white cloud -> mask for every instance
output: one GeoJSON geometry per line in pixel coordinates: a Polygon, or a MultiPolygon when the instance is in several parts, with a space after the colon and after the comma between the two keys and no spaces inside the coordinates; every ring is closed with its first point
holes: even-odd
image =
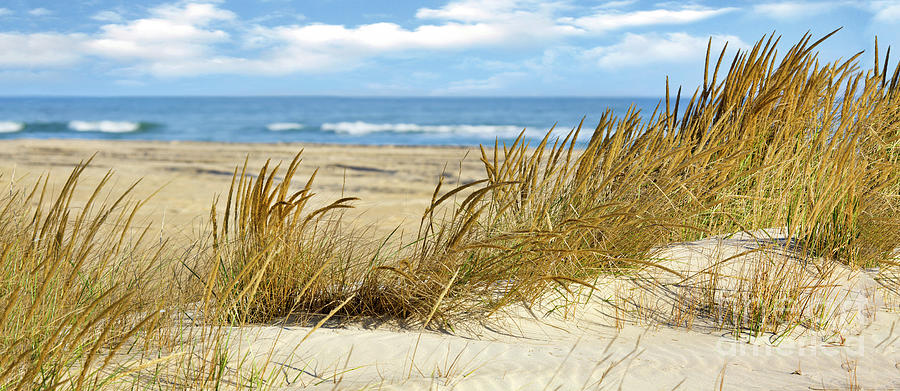
{"type": "Polygon", "coordinates": [[[547,16],[554,10],[560,7],[560,3],[547,3],[542,5],[538,2],[525,0],[499,0],[489,1],[467,0],[452,1],[444,6],[436,9],[424,8],[417,10],[416,17],[422,19],[449,20],[463,22],[480,22],[501,20],[524,16],[529,17],[540,14],[547,16]]]}
{"type": "MultiPolygon", "coordinates": [[[[420,9],[415,13],[421,24],[409,27],[383,22],[352,26],[314,23],[265,26],[242,20],[213,0],[185,0],[149,9],[148,16],[126,21],[119,12],[101,11],[92,18],[106,23],[94,34],[70,35],[50,33],[28,34],[10,33],[5,43],[10,49],[3,52],[0,66],[31,67],[70,64],[88,56],[111,60],[129,75],[150,74],[162,77],[175,77],[205,74],[265,74],[278,75],[299,72],[325,72],[350,69],[373,59],[388,56],[405,56],[418,52],[457,51],[479,48],[501,48],[508,51],[524,47],[539,48],[550,42],[560,46],[567,37],[583,37],[629,27],[689,23],[730,12],[730,8],[690,8],[656,9],[628,12],[597,8],[587,16],[575,18],[559,16],[575,9],[565,1],[549,2],[534,0],[454,0],[441,7],[420,9]]],[[[627,48],[639,38],[650,39],[646,36],[628,35],[623,44],[592,50],[600,64],[613,64],[628,56],[627,48]]],[[[676,48],[694,44],[675,34],[661,39],[676,48]]],[[[625,6],[629,1],[619,1],[604,6],[625,6]]],[[[661,58],[666,58],[666,48],[659,47],[661,58]]],[[[490,86],[499,78],[479,84],[490,86]]]]}
{"type": "Polygon", "coordinates": [[[507,39],[507,32],[494,26],[486,24],[477,24],[471,25],[452,23],[438,26],[430,25],[421,26],[411,31],[393,23],[375,23],[352,28],[347,28],[341,25],[321,25],[317,24],[305,26],[281,27],[271,30],[271,34],[285,43],[310,50],[330,50],[340,48],[346,48],[361,52],[395,51],[409,49],[439,49],[467,47],[498,43],[507,39]]]}
{"type": "Polygon", "coordinates": [[[452,1],[444,6],[436,9],[422,8],[417,11],[416,17],[423,20],[437,20],[445,23],[437,25],[424,25],[419,27],[439,28],[459,24],[463,26],[486,26],[500,33],[505,43],[512,43],[538,40],[542,41],[580,33],[578,29],[566,24],[561,24],[556,21],[555,14],[566,8],[565,4],[557,2],[543,2],[535,0],[497,0],[488,2],[475,0],[452,1]]]}
{"type": "Polygon", "coordinates": [[[152,17],[133,20],[127,23],[109,24],[100,27],[102,32],[87,41],[86,46],[91,54],[121,60],[146,60],[147,62],[138,66],[158,75],[170,76],[182,73],[196,73],[195,64],[204,62],[214,56],[213,44],[225,42],[229,39],[229,34],[223,30],[210,27],[214,22],[232,20],[236,16],[229,11],[218,9],[215,5],[207,3],[189,3],[182,6],[167,5],[150,10],[152,17]]]}
{"type": "Polygon", "coordinates": [[[425,20],[437,20],[436,24],[423,24],[410,30],[394,23],[378,23],[349,27],[340,25],[313,24],[302,26],[258,27],[251,41],[256,48],[268,41],[273,47],[266,68],[267,72],[274,73],[321,69],[336,66],[346,66],[366,58],[393,53],[420,50],[455,50],[482,47],[503,47],[533,45],[548,41],[635,26],[689,23],[729,12],[731,8],[713,9],[691,9],[638,11],[628,13],[604,11],[583,18],[560,18],[555,15],[566,8],[565,3],[543,2],[528,0],[498,0],[490,2],[470,0],[453,1],[440,8],[420,8],[415,17],[425,20]]]}
{"type": "Polygon", "coordinates": [[[596,9],[605,9],[624,8],[629,6],[637,2],[637,0],[616,0],[614,1],[608,1],[594,7],[596,9]]]}
{"type": "MultiPolygon", "coordinates": [[[[230,11],[221,9],[214,3],[188,3],[168,4],[151,9],[149,17],[103,25],[98,32],[91,35],[79,34],[34,33],[30,34],[12,33],[0,33],[0,66],[21,68],[66,65],[74,63],[87,56],[94,56],[115,61],[125,67],[126,74],[147,73],[163,77],[218,73],[254,73],[254,67],[249,65],[260,61],[229,57],[218,54],[216,45],[229,42],[231,38],[228,32],[214,25],[221,23],[227,23],[236,19],[236,15],[230,11]]],[[[100,12],[94,18],[109,21],[119,19],[120,15],[112,12],[100,12]]]]}
{"type": "Polygon", "coordinates": [[[816,15],[827,12],[835,8],[838,4],[834,2],[818,2],[814,3],[808,2],[796,2],[788,1],[784,2],[764,3],[758,4],[753,7],[754,12],[762,15],[778,19],[791,19],[816,15]]]}
{"type": "Polygon", "coordinates": [[[10,15],[14,13],[12,10],[5,8],[0,7],[0,16],[10,15]]]}
{"type": "Polygon", "coordinates": [[[91,40],[88,44],[92,51],[107,57],[122,58],[143,58],[150,59],[173,58],[187,58],[205,55],[209,50],[207,44],[226,39],[229,34],[220,30],[204,30],[192,25],[177,24],[167,20],[159,19],[141,19],[125,25],[106,25],[102,27],[103,33],[96,39],[91,40]]]}
{"type": "Polygon", "coordinates": [[[103,22],[111,22],[115,23],[120,22],[123,20],[122,16],[118,13],[114,11],[106,10],[108,11],[103,11],[99,12],[91,17],[91,19],[103,22]]]}
{"type": "Polygon", "coordinates": [[[608,1],[599,5],[596,8],[602,9],[621,8],[629,6],[635,3],[637,0],[618,0],[616,1],[608,1]]]}
{"type": "Polygon", "coordinates": [[[27,12],[31,15],[34,16],[47,16],[52,14],[54,13],[50,10],[45,8],[34,8],[27,12]]]}
{"type": "Polygon", "coordinates": [[[371,57],[416,51],[460,50],[483,47],[511,47],[534,44],[582,32],[571,26],[558,24],[554,20],[553,11],[558,8],[557,4],[517,0],[500,0],[486,4],[469,0],[448,3],[445,7],[435,9],[421,8],[416,14],[419,19],[439,20],[440,23],[420,25],[414,28],[406,28],[394,23],[373,23],[351,27],[329,24],[316,24],[269,27],[257,26],[246,40],[249,47],[268,47],[261,59],[244,61],[239,65],[252,67],[258,71],[277,74],[299,71],[316,71],[350,68],[371,57]]]}
{"type": "Polygon", "coordinates": [[[187,3],[182,5],[169,4],[163,5],[152,10],[152,13],[159,18],[182,24],[201,25],[206,25],[214,21],[221,20],[231,20],[236,18],[236,15],[231,11],[220,9],[213,3],[187,3]]]}
{"type": "Polygon", "coordinates": [[[574,18],[561,18],[560,20],[591,32],[603,32],[631,27],[671,24],[684,24],[696,22],[736,10],[736,8],[698,9],[687,8],[675,10],[666,9],[644,10],[624,13],[604,11],[589,16],[574,18]]]}
{"type": "MultiPolygon", "coordinates": [[[[695,61],[705,54],[709,37],[692,36],[686,33],[671,33],[663,35],[654,33],[644,34],[634,34],[628,33],[621,42],[613,45],[593,48],[585,53],[586,58],[594,59],[599,66],[605,68],[619,68],[624,66],[639,65],[663,62],[675,63],[673,62],[695,61]]],[[[727,40],[729,48],[744,48],[749,47],[739,37],[728,35],[713,35],[712,40],[712,49],[713,53],[719,52],[727,40]]]]}
{"type": "Polygon", "coordinates": [[[11,67],[55,67],[73,64],[81,58],[80,48],[85,36],[78,34],[37,33],[33,34],[11,33],[0,33],[0,66],[11,67]]]}
{"type": "Polygon", "coordinates": [[[895,22],[900,21],[900,1],[873,1],[870,6],[874,13],[874,20],[880,22],[895,22]]]}

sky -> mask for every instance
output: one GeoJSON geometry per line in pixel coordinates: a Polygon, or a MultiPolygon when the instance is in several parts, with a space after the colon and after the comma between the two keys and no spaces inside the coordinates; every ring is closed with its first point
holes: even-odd
{"type": "Polygon", "coordinates": [[[820,47],[820,57],[831,62],[867,50],[860,60],[865,67],[871,67],[874,38],[878,35],[881,54],[889,44],[900,44],[900,1],[704,1],[454,0],[450,1],[356,0],[251,1],[221,0],[141,1],[124,0],[46,1],[0,0],[0,96],[43,95],[111,96],[174,95],[511,96],[661,96],[667,75],[672,86],[685,85],[691,92],[702,79],[705,50],[710,39],[716,52],[726,44],[729,51],[748,48],[768,33],[781,34],[783,51],[808,31],[817,37],[843,26],[843,30],[820,47]]]}

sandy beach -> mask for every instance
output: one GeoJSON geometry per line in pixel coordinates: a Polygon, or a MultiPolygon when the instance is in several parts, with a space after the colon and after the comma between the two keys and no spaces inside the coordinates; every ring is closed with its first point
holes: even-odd
{"type": "Polygon", "coordinates": [[[400,226],[400,231],[414,233],[441,175],[447,185],[470,181],[483,171],[476,154],[477,149],[458,147],[353,146],[349,145],[279,144],[80,140],[20,140],[4,140],[0,145],[0,177],[5,185],[14,175],[22,184],[30,185],[42,174],[51,174],[51,185],[60,186],[76,163],[96,155],[86,172],[83,188],[90,189],[109,169],[114,172],[111,189],[122,191],[135,181],[141,181],[132,194],[139,199],[155,194],[142,210],[142,217],[171,234],[195,235],[192,231],[208,220],[210,207],[214,199],[227,195],[233,172],[248,159],[248,173],[257,172],[268,159],[286,164],[301,150],[303,161],[295,178],[295,187],[302,187],[314,170],[318,169],[314,184],[317,203],[327,203],[343,196],[360,198],[348,215],[355,225],[388,233],[400,226]]]}
{"type": "MultiPolygon", "coordinates": [[[[743,389],[838,390],[858,385],[874,389],[900,388],[899,331],[895,327],[900,318],[896,312],[886,312],[882,298],[862,299],[872,316],[853,320],[854,330],[801,333],[780,340],[771,336],[737,338],[699,321],[691,328],[640,322],[618,322],[608,299],[632,287],[618,279],[605,285],[608,289],[586,296],[585,303],[571,309],[565,317],[514,310],[486,325],[478,324],[452,332],[421,331],[385,326],[373,328],[360,325],[318,329],[304,341],[310,327],[248,326],[229,330],[232,354],[278,369],[288,380],[285,389],[618,389],[743,389]]],[[[397,228],[414,230],[442,171],[446,181],[469,181],[480,175],[481,165],[466,147],[379,147],[285,144],[224,144],[220,143],[46,140],[11,140],[0,143],[0,174],[32,183],[40,174],[49,173],[57,187],[75,162],[97,153],[85,176],[85,189],[111,168],[115,173],[114,188],[121,189],[137,179],[143,179],[134,195],[140,197],[158,191],[144,209],[144,219],[158,223],[167,234],[190,238],[205,223],[211,201],[227,191],[234,167],[249,155],[249,171],[258,170],[267,158],[286,161],[303,148],[302,181],[318,167],[315,187],[325,201],[345,195],[363,198],[351,214],[355,224],[372,227],[380,235],[397,228]]],[[[674,247],[670,252],[671,267],[687,270],[721,256],[711,254],[721,251],[738,252],[740,245],[706,241],[674,247]]],[[[644,292],[650,302],[664,300],[664,296],[653,290],[644,292]]],[[[858,278],[854,273],[837,284],[850,284],[858,278]]],[[[860,293],[854,284],[847,292],[860,293]]]]}

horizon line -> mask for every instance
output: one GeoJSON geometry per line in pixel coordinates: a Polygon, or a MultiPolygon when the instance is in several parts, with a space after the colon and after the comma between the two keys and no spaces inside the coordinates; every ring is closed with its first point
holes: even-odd
{"type": "Polygon", "coordinates": [[[547,95],[543,96],[529,95],[409,95],[350,95],[328,94],[255,94],[242,95],[236,94],[207,95],[203,94],[187,94],[179,95],[175,94],[125,95],[110,95],[46,94],[23,94],[21,95],[0,95],[0,99],[19,98],[358,98],[369,99],[373,98],[394,99],[556,99],[560,98],[599,99],[664,99],[664,96],[637,95],[547,95]]]}

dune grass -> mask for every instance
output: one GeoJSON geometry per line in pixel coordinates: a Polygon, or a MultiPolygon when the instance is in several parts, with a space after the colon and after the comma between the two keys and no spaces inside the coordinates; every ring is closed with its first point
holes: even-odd
{"type": "Polygon", "coordinates": [[[16,189],[14,179],[0,201],[0,272],[0,383],[6,389],[57,388],[88,389],[100,387],[114,376],[107,369],[113,356],[127,347],[135,336],[146,333],[157,326],[159,298],[153,291],[153,274],[163,252],[142,246],[147,236],[147,229],[133,232],[134,215],[142,203],[127,200],[133,186],[110,200],[103,191],[112,174],[107,174],[83,203],[73,199],[81,175],[88,162],[78,164],[59,192],[47,190],[48,177],[40,180],[29,190],[16,189]]]}
{"type": "Polygon", "coordinates": [[[285,168],[268,163],[252,176],[246,163],[236,169],[224,202],[211,206],[210,233],[188,250],[172,248],[164,242],[147,245],[147,229],[135,229],[133,219],[142,202],[129,201],[131,189],[110,199],[105,191],[108,174],[83,203],[74,196],[85,163],[77,166],[59,192],[48,191],[46,178],[30,189],[19,189],[13,181],[0,203],[0,389],[93,389],[124,380],[136,388],[162,381],[172,387],[253,387],[267,384],[268,368],[241,368],[241,358],[229,354],[229,327],[255,323],[293,322],[315,326],[366,319],[397,322],[408,327],[452,330],[456,324],[485,319],[516,304],[534,306],[554,291],[575,301],[579,291],[598,291],[600,283],[649,271],[683,283],[693,278],[654,258],[671,243],[776,228],[787,234],[779,248],[795,255],[750,271],[729,301],[715,299],[726,276],[716,272],[703,274],[700,295],[684,295],[679,312],[661,320],[688,326],[697,317],[715,319],[721,328],[759,333],[800,326],[815,328],[822,324],[803,318],[810,294],[836,268],[896,268],[900,236],[900,68],[889,73],[887,57],[870,70],[859,70],[858,54],[836,63],[820,63],[814,48],[820,43],[806,36],[782,54],[776,52],[779,39],[769,36],[729,60],[708,50],[702,83],[687,100],[666,88],[666,99],[649,116],[633,109],[618,117],[608,110],[593,130],[579,126],[559,138],[553,130],[534,145],[523,138],[481,149],[484,178],[446,190],[439,182],[414,240],[396,246],[392,238],[370,238],[344,221],[341,212],[357,199],[350,197],[322,203],[314,198],[314,174],[299,188],[293,181],[303,155],[299,153],[285,168]],[[793,278],[797,259],[816,267],[811,279],[793,278]],[[144,352],[139,360],[125,363],[113,358],[124,350],[144,352]],[[590,133],[587,143],[577,141],[582,133],[590,133]]]}
{"type": "MultiPolygon", "coordinates": [[[[679,275],[661,264],[647,260],[652,252],[674,241],[782,226],[803,257],[859,267],[891,264],[890,253],[898,247],[898,137],[897,72],[859,71],[854,57],[839,63],[820,64],[808,35],[779,58],[774,54],[778,40],[770,36],[758,42],[748,53],[737,52],[722,81],[717,80],[725,51],[715,57],[709,52],[703,82],[681,112],[680,92],[645,120],[634,109],[619,118],[607,111],[583,148],[575,148],[580,126],[561,139],[551,140],[552,131],[534,147],[522,140],[480,151],[486,178],[444,192],[440,183],[423,217],[419,236],[403,250],[390,254],[361,254],[358,249],[337,251],[329,244],[340,230],[331,222],[326,229],[308,221],[328,208],[300,216],[309,187],[285,202],[287,180],[276,186],[261,172],[252,186],[237,175],[239,193],[229,205],[237,216],[258,214],[249,227],[231,227],[249,233],[266,220],[272,243],[250,233],[236,239],[240,246],[266,250],[261,253],[241,254],[239,265],[261,265],[276,288],[256,292],[269,319],[293,313],[339,313],[343,316],[383,316],[419,321],[425,326],[446,327],[451,319],[481,318],[515,302],[533,303],[553,287],[592,286],[592,279],[603,274],[622,274],[648,267],[679,275]],[[293,246],[303,242],[310,248],[287,250],[276,238],[286,238],[293,246]],[[268,306],[273,297],[281,303],[268,306]],[[281,209],[296,208],[286,215],[281,209]]],[[[346,199],[336,201],[330,208],[344,207],[346,199]]]]}

